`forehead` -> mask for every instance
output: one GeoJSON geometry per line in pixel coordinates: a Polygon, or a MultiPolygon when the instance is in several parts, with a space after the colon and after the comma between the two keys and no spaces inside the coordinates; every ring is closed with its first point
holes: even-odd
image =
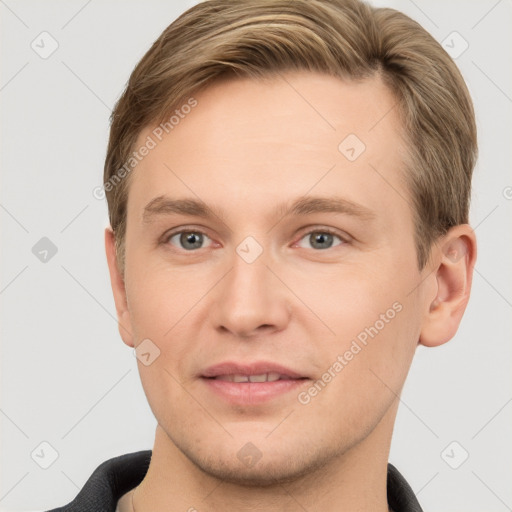
{"type": "Polygon", "coordinates": [[[314,188],[315,193],[330,193],[337,190],[348,199],[370,207],[379,196],[382,205],[408,195],[401,178],[406,154],[396,99],[378,76],[360,81],[346,81],[322,74],[307,72],[292,72],[261,80],[245,78],[221,80],[192,95],[183,105],[194,104],[193,108],[177,106],[172,121],[165,125],[146,127],[140,134],[135,147],[140,148],[151,138],[153,147],[138,163],[131,176],[128,205],[139,210],[153,198],[163,195],[195,197],[219,207],[225,202],[248,209],[264,197],[294,198],[306,194],[314,188]]]}

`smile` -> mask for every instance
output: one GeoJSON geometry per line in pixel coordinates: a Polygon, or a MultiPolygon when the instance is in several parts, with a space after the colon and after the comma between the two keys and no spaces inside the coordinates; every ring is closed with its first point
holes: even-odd
{"type": "Polygon", "coordinates": [[[280,380],[291,380],[291,377],[286,375],[282,375],[276,372],[271,372],[267,373],[263,373],[258,375],[250,375],[234,374],[220,375],[212,378],[228,382],[244,383],[243,382],[259,383],[266,382],[274,382],[280,380]]]}
{"type": "Polygon", "coordinates": [[[287,368],[276,363],[266,362],[241,363],[237,362],[224,362],[210,367],[203,371],[200,376],[201,380],[207,387],[208,392],[225,402],[232,405],[255,405],[281,398],[285,399],[287,394],[298,389],[311,381],[309,377],[304,376],[301,372],[287,368]]]}

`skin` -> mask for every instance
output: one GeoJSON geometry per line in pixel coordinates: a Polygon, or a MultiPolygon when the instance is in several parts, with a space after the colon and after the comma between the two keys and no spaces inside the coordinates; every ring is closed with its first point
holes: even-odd
{"type": "MultiPolygon", "coordinates": [[[[341,511],[387,511],[386,473],[390,444],[400,394],[418,343],[435,347],[454,337],[468,301],[476,252],[475,234],[468,225],[455,226],[434,247],[426,268],[418,270],[410,195],[403,182],[405,146],[393,96],[378,76],[355,83],[311,72],[292,72],[270,80],[232,79],[218,81],[194,95],[199,104],[139,163],[130,178],[126,239],[126,266],[123,280],[116,263],[112,229],[105,230],[106,251],[122,340],[135,349],[147,337],[160,349],[160,356],[147,366],[137,360],[142,385],[158,423],[150,468],[141,485],[122,499],[122,510],[131,510],[132,497],[137,512],[190,510],[341,511]],[[228,360],[277,362],[311,378],[298,389],[257,405],[231,405],[214,393],[198,375],[210,365],[228,360]],[[275,214],[276,204],[310,196],[342,197],[371,211],[372,219],[342,213],[320,212],[302,216],[275,214]],[[351,346],[352,341],[398,302],[402,309],[306,404],[299,403],[298,392],[308,390],[351,346]],[[201,200],[222,212],[222,217],[202,218],[179,214],[156,215],[144,223],[142,215],[146,204],[160,195],[201,200]],[[349,161],[337,147],[352,132],[367,146],[355,161],[349,161]],[[247,263],[235,250],[247,236],[252,236],[264,251],[253,263],[247,263]],[[187,250],[170,230],[205,233],[197,249],[187,250]],[[236,455],[250,441],[262,456],[251,468],[236,455]],[[318,245],[313,234],[332,228],[337,235],[318,245]]],[[[139,134],[140,146],[154,127],[148,127],[139,134]]]]}

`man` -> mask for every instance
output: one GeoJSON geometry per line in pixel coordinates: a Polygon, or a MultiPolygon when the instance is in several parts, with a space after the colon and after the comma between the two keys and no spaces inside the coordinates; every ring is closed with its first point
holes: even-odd
{"type": "Polygon", "coordinates": [[[468,301],[477,244],[468,220],[471,177],[476,158],[476,129],[471,99],[459,71],[441,46],[418,24],[395,10],[373,8],[356,0],[212,0],[194,6],[169,26],[138,64],[114,110],[104,173],[111,227],[105,231],[106,250],[121,338],[136,350],[142,385],[158,423],[153,450],[128,454],[105,462],[96,470],[73,502],[57,511],[103,510],[125,512],[245,510],[286,511],[421,511],[421,507],[403,476],[387,460],[401,391],[418,344],[431,347],[448,342],[456,332],[468,301]]]}

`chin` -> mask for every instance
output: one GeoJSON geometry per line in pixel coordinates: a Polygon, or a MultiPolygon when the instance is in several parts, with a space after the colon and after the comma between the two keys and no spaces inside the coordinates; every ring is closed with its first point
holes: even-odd
{"type": "Polygon", "coordinates": [[[212,447],[202,447],[203,454],[197,450],[180,448],[186,457],[199,469],[206,474],[217,479],[237,485],[248,487],[268,487],[295,482],[317,471],[328,464],[331,459],[335,457],[334,449],[326,447],[306,447],[302,442],[300,446],[293,447],[273,446],[269,442],[261,451],[252,443],[242,443],[242,447],[234,453],[226,447],[222,450],[212,447]],[[204,453],[205,449],[212,453],[204,453]]]}

